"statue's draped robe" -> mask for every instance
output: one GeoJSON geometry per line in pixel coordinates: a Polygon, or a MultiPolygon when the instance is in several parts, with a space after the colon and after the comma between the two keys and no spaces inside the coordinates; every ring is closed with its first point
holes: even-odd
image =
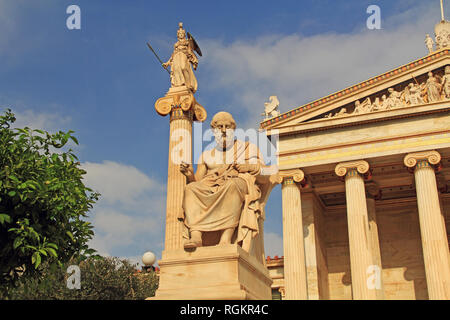
{"type": "Polygon", "coordinates": [[[174,46],[174,50],[171,59],[171,83],[172,87],[178,87],[184,85],[190,89],[194,92],[196,92],[198,86],[197,81],[191,66],[191,62],[194,63],[198,63],[197,57],[195,55],[192,51],[189,45],[189,40],[183,39],[185,40],[179,40],[174,46]]]}
{"type": "Polygon", "coordinates": [[[439,101],[440,99],[440,86],[435,77],[429,77],[429,78],[426,83],[427,93],[428,98],[428,102],[432,102],[439,101]]]}
{"type": "Polygon", "coordinates": [[[446,98],[450,98],[450,74],[448,74],[446,73],[443,78],[442,82],[444,83],[444,93],[446,98]]]}
{"type": "Polygon", "coordinates": [[[207,174],[199,181],[192,182],[186,186],[183,203],[184,215],[178,218],[183,220],[186,228],[183,236],[189,239],[189,231],[199,231],[203,232],[223,230],[238,227],[236,242],[238,243],[248,236],[254,237],[259,233],[258,220],[261,214],[261,205],[259,201],[262,193],[256,183],[256,177],[259,173],[259,168],[264,165],[263,159],[257,147],[251,143],[235,140],[234,145],[225,152],[215,149],[205,151],[200,158],[199,163],[205,164],[207,168],[207,174]],[[258,169],[253,172],[239,173],[235,168],[233,163],[259,164],[258,169]]]}

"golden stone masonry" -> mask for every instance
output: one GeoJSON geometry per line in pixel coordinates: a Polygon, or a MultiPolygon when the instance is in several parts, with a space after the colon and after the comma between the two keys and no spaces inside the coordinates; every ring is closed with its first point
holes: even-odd
{"type": "Polygon", "coordinates": [[[277,109],[279,103],[276,96],[271,96],[259,129],[270,135],[279,135],[278,163],[279,171],[270,177],[260,173],[265,164],[257,147],[248,142],[232,139],[236,124],[231,114],[221,111],[210,120],[216,139],[216,148],[203,152],[195,173],[192,164],[192,122],[207,120],[206,111],[193,97],[198,85],[192,69],[198,67],[198,45],[180,24],[173,54],[164,67],[171,67],[171,87],[165,96],[157,100],[155,107],[160,116],[170,115],[170,133],[182,128],[186,135],[169,141],[169,155],[176,146],[183,145],[182,163],[177,163],[169,156],[168,175],[165,247],[160,262],[160,286],[154,299],[374,299],[419,299],[450,300],[450,187],[450,23],[443,18],[435,27],[435,42],[428,34],[425,39],[428,55],[358,84],[280,114],[277,109]],[[265,204],[275,184],[281,184],[282,194],[283,252],[276,258],[265,257],[264,250],[265,204]]]}

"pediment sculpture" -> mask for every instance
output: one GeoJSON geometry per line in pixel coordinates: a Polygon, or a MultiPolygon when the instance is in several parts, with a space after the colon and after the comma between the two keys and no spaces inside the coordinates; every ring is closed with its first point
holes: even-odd
{"type": "Polygon", "coordinates": [[[372,102],[370,97],[365,98],[362,102],[358,100],[354,102],[354,107],[352,112],[348,112],[349,106],[341,107],[337,112],[326,113],[323,118],[337,118],[347,116],[363,114],[412,106],[437,102],[450,99],[450,66],[446,66],[443,77],[428,71],[426,80],[421,83],[416,81],[408,83],[402,91],[397,91],[393,88],[388,88],[386,92],[379,93],[372,102]]]}
{"type": "Polygon", "coordinates": [[[280,115],[280,111],[278,109],[280,103],[277,96],[270,96],[269,98],[269,102],[265,102],[264,104],[265,108],[264,113],[260,114],[266,118],[264,119],[268,119],[279,116],[280,115]]]}

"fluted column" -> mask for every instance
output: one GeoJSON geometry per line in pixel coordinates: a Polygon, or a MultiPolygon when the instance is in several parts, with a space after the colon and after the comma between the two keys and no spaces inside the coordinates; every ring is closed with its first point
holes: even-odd
{"type": "Polygon", "coordinates": [[[282,199],[283,221],[283,236],[284,258],[284,270],[285,292],[286,300],[308,300],[304,245],[301,198],[300,184],[304,179],[304,173],[300,169],[295,171],[281,172],[279,183],[282,183],[282,199]]]}
{"type": "Polygon", "coordinates": [[[197,121],[202,122],[206,120],[207,114],[205,109],[196,101],[192,92],[187,89],[174,90],[172,89],[163,97],[158,99],[155,104],[155,109],[158,114],[162,116],[170,115],[170,135],[169,148],[168,171],[166,212],[165,250],[179,249],[183,248],[183,242],[182,235],[183,223],[179,220],[183,215],[182,203],[186,184],[186,178],[179,170],[182,161],[187,163],[192,164],[192,125],[193,121],[197,121]]]}
{"type": "Polygon", "coordinates": [[[304,188],[301,190],[302,210],[304,234],[305,259],[307,276],[308,300],[324,300],[329,299],[329,290],[328,275],[325,240],[323,236],[324,232],[323,208],[319,198],[312,187],[310,188],[304,188]]]}
{"type": "Polygon", "coordinates": [[[363,175],[369,172],[369,164],[365,161],[356,161],[337,164],[335,171],[338,176],[345,178],[347,215],[351,269],[352,289],[353,299],[357,300],[368,299],[376,299],[376,293],[374,288],[368,284],[368,273],[373,267],[371,252],[370,236],[368,218],[368,214],[363,175]]]}
{"type": "Polygon", "coordinates": [[[441,157],[439,153],[435,151],[427,151],[408,154],[404,159],[405,166],[414,170],[421,236],[425,269],[429,298],[433,300],[450,300],[450,263],[448,242],[444,218],[441,211],[434,167],[440,163],[441,157]]]}
{"type": "Polygon", "coordinates": [[[180,171],[179,166],[181,162],[192,163],[192,129],[193,115],[191,110],[185,111],[178,107],[172,109],[170,116],[170,137],[169,148],[168,171],[167,191],[166,214],[165,250],[178,249],[183,248],[182,230],[183,226],[181,221],[177,219],[183,215],[182,203],[184,194],[184,189],[186,185],[186,177],[180,171]]]}
{"type": "Polygon", "coordinates": [[[385,300],[383,278],[382,271],[382,267],[380,246],[379,241],[377,217],[376,208],[376,201],[375,199],[381,195],[380,190],[377,184],[373,182],[366,183],[366,198],[367,203],[369,227],[370,243],[370,248],[372,259],[372,263],[373,267],[369,270],[368,275],[369,277],[368,282],[369,286],[374,287],[376,292],[376,299],[381,300],[385,300]]]}

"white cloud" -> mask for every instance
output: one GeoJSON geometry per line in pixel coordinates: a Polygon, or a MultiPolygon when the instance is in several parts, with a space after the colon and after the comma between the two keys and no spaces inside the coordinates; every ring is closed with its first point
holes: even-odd
{"type": "Polygon", "coordinates": [[[87,184],[91,186],[94,190],[98,190],[102,195],[102,201],[108,204],[113,204],[119,202],[128,205],[132,205],[139,201],[146,193],[155,191],[159,193],[163,191],[163,187],[157,181],[153,180],[133,166],[126,165],[111,161],[105,161],[102,163],[95,163],[87,162],[83,164],[83,168],[89,173],[85,178],[87,184]]]}
{"type": "Polygon", "coordinates": [[[52,114],[48,113],[36,112],[30,109],[19,111],[13,110],[17,121],[13,124],[15,128],[21,128],[28,127],[32,129],[38,129],[53,132],[61,130],[65,130],[64,128],[71,122],[71,118],[68,116],[62,116],[58,114],[52,114]]]}
{"type": "MultiPolygon", "coordinates": [[[[360,21],[363,28],[348,34],[327,33],[304,37],[300,34],[281,35],[264,35],[251,41],[236,41],[228,45],[219,40],[205,40],[201,42],[205,48],[203,83],[207,90],[225,91],[231,95],[230,99],[224,107],[232,112],[247,115],[248,126],[256,126],[260,119],[264,104],[270,95],[278,95],[280,102],[280,109],[284,112],[306,103],[404,64],[427,54],[424,42],[426,33],[433,34],[433,28],[440,18],[438,9],[426,2],[412,7],[408,10],[383,21],[382,30],[369,30],[365,28],[365,21],[360,21]]],[[[205,103],[211,105],[218,102],[212,101],[205,103]]]]}
{"type": "MultiPolygon", "coordinates": [[[[102,207],[99,209],[94,211],[93,224],[95,228],[96,234],[92,244],[100,252],[110,254],[115,248],[126,247],[134,243],[135,238],[147,234],[152,235],[152,239],[155,235],[162,236],[160,227],[161,223],[159,218],[151,215],[147,216],[139,216],[140,213],[132,212],[125,213],[114,211],[114,208],[102,207]]],[[[142,254],[147,250],[142,247],[142,254]]]]}
{"type": "Polygon", "coordinates": [[[84,181],[87,186],[101,193],[100,200],[95,204],[90,218],[94,227],[94,237],[89,244],[101,254],[108,256],[135,257],[148,251],[153,251],[159,258],[163,247],[165,211],[165,186],[132,166],[110,161],[99,163],[86,162],[82,164],[83,169],[87,171],[84,181]]]}
{"type": "Polygon", "coordinates": [[[276,233],[267,232],[266,231],[264,235],[265,251],[265,255],[268,256],[274,257],[275,256],[279,256],[279,257],[283,256],[283,241],[282,236],[276,233]]]}

